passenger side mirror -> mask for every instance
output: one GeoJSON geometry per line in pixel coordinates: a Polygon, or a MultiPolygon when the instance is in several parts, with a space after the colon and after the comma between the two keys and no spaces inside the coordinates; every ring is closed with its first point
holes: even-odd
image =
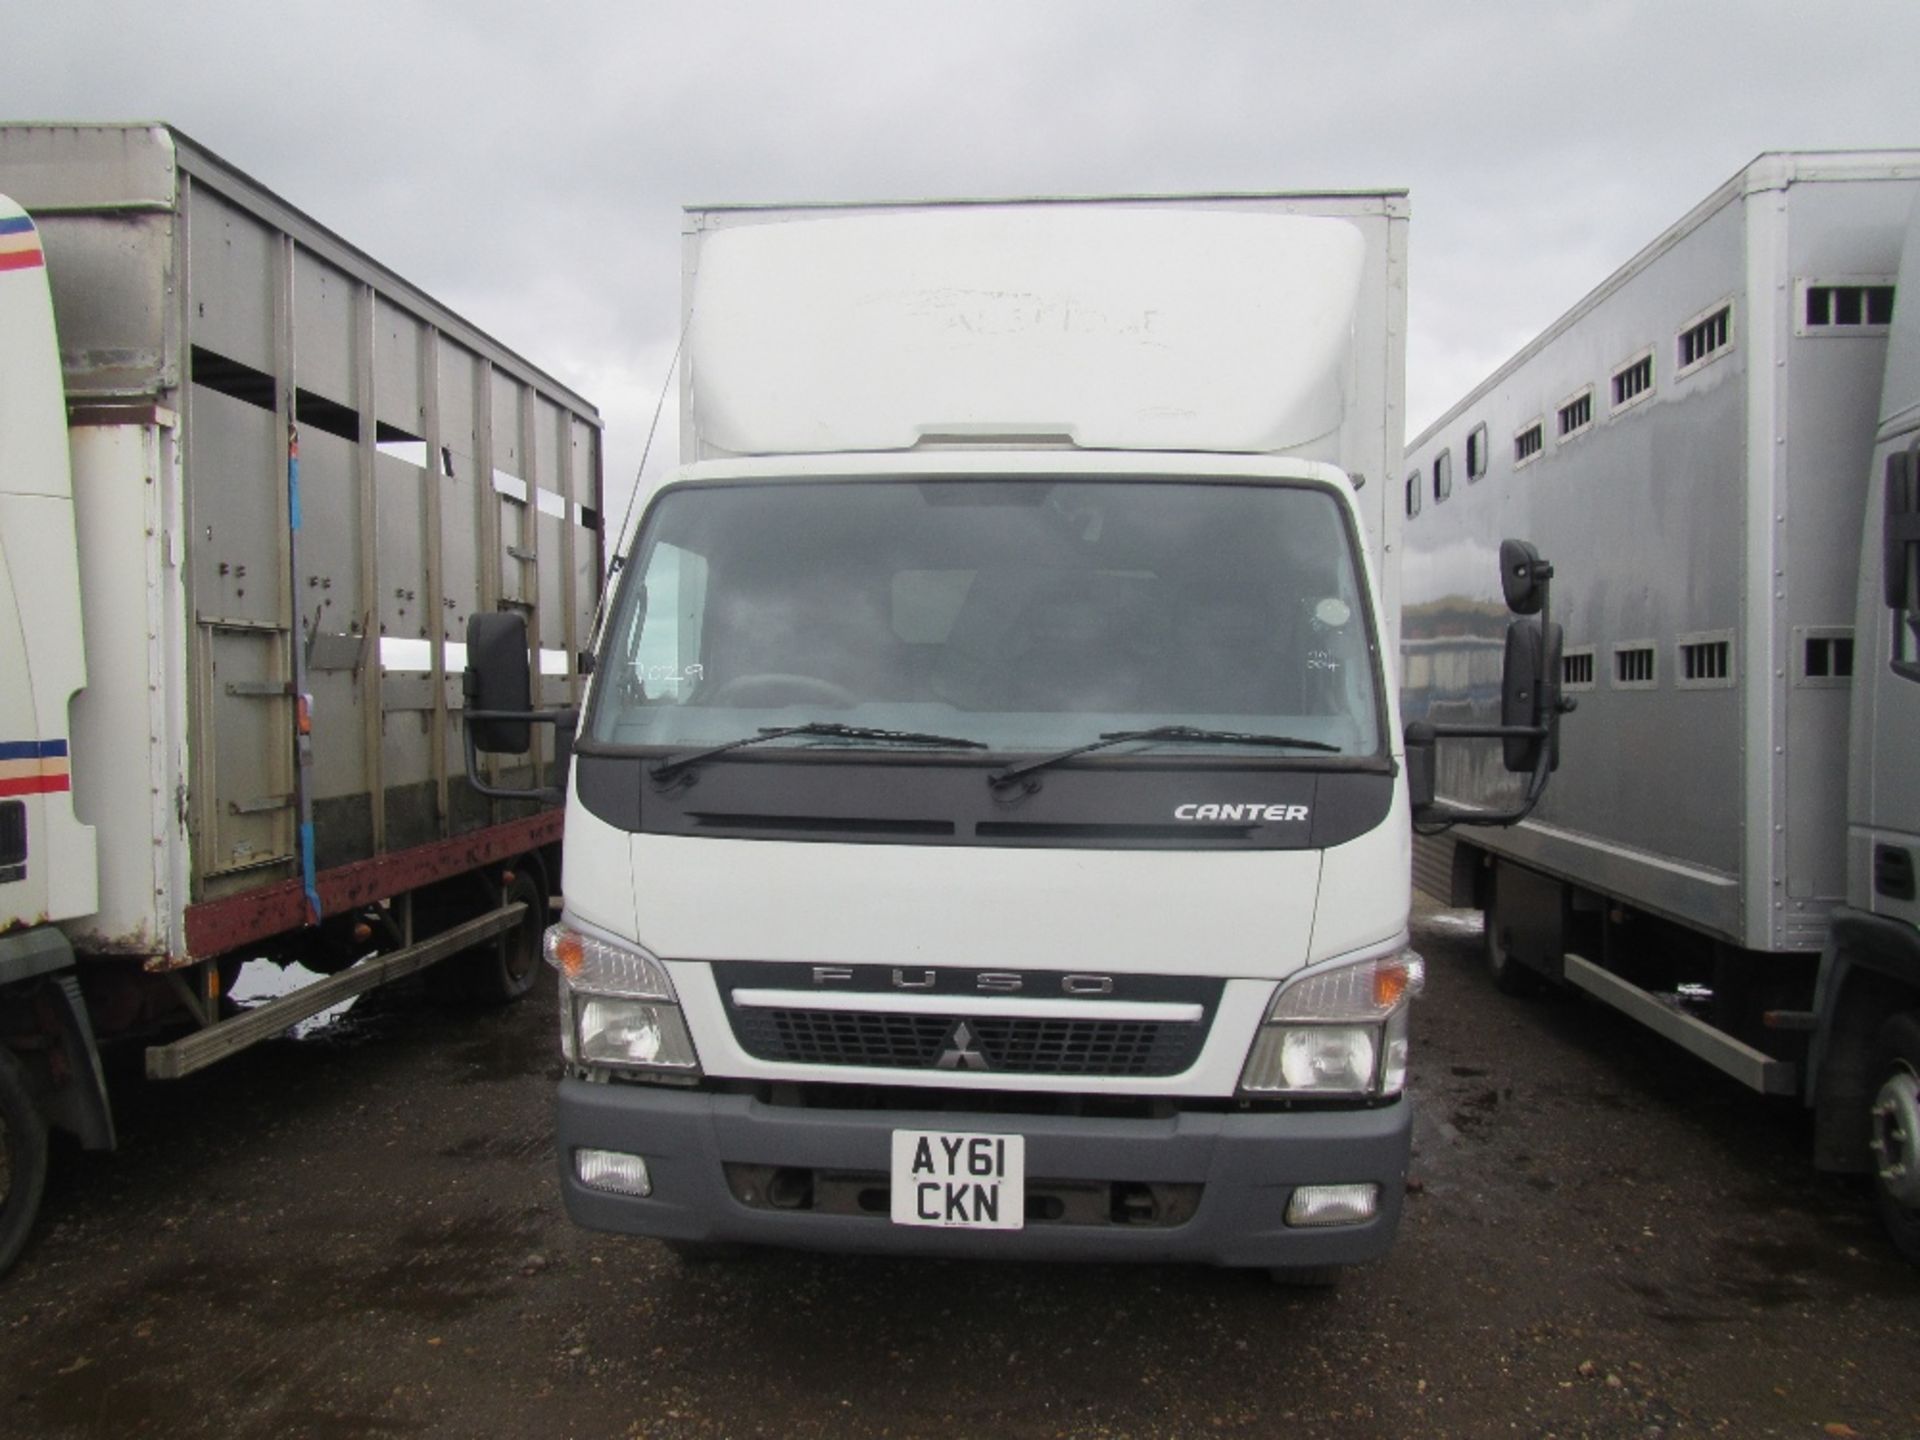
{"type": "Polygon", "coordinates": [[[476,751],[492,754],[524,755],[531,749],[531,727],[526,719],[475,718],[489,713],[526,716],[532,709],[528,640],[525,617],[517,612],[483,612],[470,615],[467,631],[467,664],[462,682],[467,712],[465,724],[476,751]]]}
{"type": "Polygon", "coordinates": [[[1509,734],[1503,738],[1503,764],[1510,773],[1532,774],[1539,764],[1543,744],[1548,747],[1548,770],[1556,770],[1559,762],[1558,723],[1561,710],[1560,696],[1563,631],[1558,623],[1543,624],[1538,618],[1515,619],[1508,627],[1503,661],[1501,727],[1516,730],[1545,730],[1545,735],[1509,734]]]}
{"type": "Polygon", "coordinates": [[[1413,822],[1426,835],[1460,824],[1491,826],[1516,824],[1532,813],[1559,761],[1559,726],[1561,717],[1575,708],[1574,701],[1562,695],[1563,628],[1552,621],[1549,596],[1554,569],[1530,543],[1512,539],[1501,542],[1500,558],[1503,599],[1518,618],[1508,623],[1501,681],[1501,708],[1499,724],[1413,721],[1404,728],[1405,773],[1413,822]],[[1437,747],[1442,740],[1501,740],[1504,769],[1529,776],[1525,794],[1518,803],[1503,809],[1478,809],[1437,799],[1437,747]]]}

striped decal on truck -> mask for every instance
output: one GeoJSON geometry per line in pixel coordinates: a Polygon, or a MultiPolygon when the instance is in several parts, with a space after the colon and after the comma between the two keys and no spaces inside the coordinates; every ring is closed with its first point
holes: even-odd
{"type": "Polygon", "coordinates": [[[43,265],[43,257],[38,233],[32,221],[24,216],[0,216],[0,271],[37,267],[43,265]]]}
{"type": "Polygon", "coordinates": [[[71,788],[67,741],[63,740],[0,742],[0,797],[67,791],[71,788]]]}

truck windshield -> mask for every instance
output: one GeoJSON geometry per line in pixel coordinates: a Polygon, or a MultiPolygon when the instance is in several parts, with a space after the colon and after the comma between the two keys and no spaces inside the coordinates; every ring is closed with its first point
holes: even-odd
{"type": "MultiPolygon", "coordinates": [[[[1318,486],[1263,482],[865,479],[691,486],[660,497],[637,540],[602,654],[587,732],[592,742],[623,747],[717,745],[768,727],[822,720],[961,736],[999,754],[1054,750],[1092,740],[1105,731],[1173,726],[1297,735],[1339,755],[1375,755],[1381,740],[1376,652],[1348,525],[1333,495],[1318,486]]],[[[860,744],[858,738],[799,734],[760,748],[860,744]]],[[[1255,754],[1223,737],[1220,753],[1255,754]]]]}

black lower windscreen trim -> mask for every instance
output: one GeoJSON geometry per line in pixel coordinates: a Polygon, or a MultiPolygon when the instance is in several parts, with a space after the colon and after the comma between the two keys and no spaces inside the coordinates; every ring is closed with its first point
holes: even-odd
{"type": "Polygon", "coordinates": [[[1386,822],[1398,781],[1391,770],[1221,762],[1193,763],[1156,756],[1050,770],[1031,793],[995,795],[978,763],[922,759],[908,765],[866,758],[729,758],[700,768],[690,784],[662,789],[646,782],[644,756],[588,754],[576,756],[574,782],[581,804],[602,822],[631,833],[713,839],[1123,850],[1325,849],[1354,839],[1386,822]]]}

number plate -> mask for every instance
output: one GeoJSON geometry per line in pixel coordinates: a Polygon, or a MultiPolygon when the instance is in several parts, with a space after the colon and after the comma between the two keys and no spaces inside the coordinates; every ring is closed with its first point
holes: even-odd
{"type": "Polygon", "coordinates": [[[891,1218],[895,1224],[948,1228],[1021,1229],[1024,1222],[1024,1135],[895,1130],[892,1135],[891,1218]]]}

